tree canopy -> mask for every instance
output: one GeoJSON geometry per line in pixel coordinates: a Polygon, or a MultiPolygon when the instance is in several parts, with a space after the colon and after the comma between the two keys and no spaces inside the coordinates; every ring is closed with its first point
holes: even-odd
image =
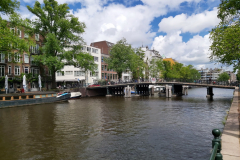
{"type": "Polygon", "coordinates": [[[149,75],[152,77],[156,78],[160,78],[161,70],[163,70],[163,61],[161,59],[157,59],[153,58],[150,62],[149,71],[149,75]]]}
{"type": "Polygon", "coordinates": [[[226,72],[222,72],[224,73],[219,74],[219,76],[217,80],[220,81],[228,81],[230,77],[229,76],[226,72]]]}
{"type": "Polygon", "coordinates": [[[119,78],[121,77],[123,72],[128,69],[135,68],[132,66],[136,66],[136,65],[132,63],[134,58],[134,53],[135,55],[133,48],[132,49],[131,45],[127,44],[127,42],[125,38],[124,38],[119,41],[111,48],[110,53],[110,57],[105,60],[108,65],[109,68],[112,69],[117,72],[119,78]]]}
{"type": "Polygon", "coordinates": [[[12,14],[16,11],[15,10],[19,8],[20,3],[16,0],[1,0],[0,3],[0,12],[3,14],[12,14]]]}
{"type": "Polygon", "coordinates": [[[224,64],[225,65],[233,65],[234,69],[234,70],[239,69],[240,61],[240,39],[239,41],[240,33],[240,22],[239,15],[240,5],[239,1],[235,0],[221,0],[221,2],[218,8],[218,16],[221,20],[221,22],[214,28],[212,30],[210,34],[210,38],[212,42],[212,44],[210,47],[211,52],[210,57],[209,57],[211,61],[215,61],[215,62],[224,64]]]}
{"type": "Polygon", "coordinates": [[[68,5],[66,3],[62,4],[58,4],[58,2],[54,0],[44,0],[44,4],[42,5],[36,0],[34,7],[27,6],[28,10],[36,16],[37,16],[37,19],[33,20],[32,23],[34,27],[33,32],[41,35],[44,39],[44,46],[42,49],[42,54],[34,56],[34,60],[38,61],[47,66],[52,72],[52,87],[56,89],[56,81],[55,72],[63,68],[65,64],[77,66],[83,68],[92,70],[93,67],[89,66],[94,60],[92,56],[88,54],[80,54],[83,42],[81,35],[84,32],[85,24],[79,21],[77,17],[75,17],[70,13],[68,5]],[[81,66],[86,64],[86,66],[81,66]]]}
{"type": "Polygon", "coordinates": [[[181,79],[185,81],[189,81],[196,80],[200,79],[201,76],[199,72],[191,65],[185,66],[181,63],[177,63],[170,65],[172,64],[168,61],[163,61],[163,67],[161,77],[165,79],[181,79]]]}

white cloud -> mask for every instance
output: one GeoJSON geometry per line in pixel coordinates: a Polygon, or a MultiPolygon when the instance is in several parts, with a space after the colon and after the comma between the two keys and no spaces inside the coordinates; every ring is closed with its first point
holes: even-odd
{"type": "Polygon", "coordinates": [[[172,33],[165,36],[160,36],[155,38],[153,42],[152,48],[160,52],[161,55],[165,55],[165,57],[170,58],[170,57],[176,60],[181,63],[183,63],[187,65],[189,64],[196,65],[206,65],[210,63],[209,56],[209,49],[210,43],[209,38],[209,34],[208,34],[203,37],[202,37],[198,35],[195,36],[187,42],[186,43],[182,41],[182,37],[180,36],[181,32],[182,31],[179,31],[172,33]]]}
{"type": "Polygon", "coordinates": [[[189,16],[185,14],[181,14],[174,17],[170,17],[162,19],[162,20],[159,24],[159,31],[165,32],[167,33],[180,30],[183,32],[187,32],[196,33],[201,31],[207,28],[212,28],[217,25],[220,21],[217,17],[217,8],[215,8],[211,11],[205,11],[202,13],[197,14],[193,14],[190,16],[189,16]]]}

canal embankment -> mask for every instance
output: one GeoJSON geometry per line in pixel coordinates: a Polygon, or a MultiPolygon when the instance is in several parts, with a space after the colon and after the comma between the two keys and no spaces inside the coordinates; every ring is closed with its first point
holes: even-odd
{"type": "Polygon", "coordinates": [[[240,122],[240,94],[239,89],[237,86],[236,89],[235,88],[233,99],[228,115],[225,125],[222,135],[222,151],[223,159],[226,160],[239,160],[240,158],[240,122]]]}

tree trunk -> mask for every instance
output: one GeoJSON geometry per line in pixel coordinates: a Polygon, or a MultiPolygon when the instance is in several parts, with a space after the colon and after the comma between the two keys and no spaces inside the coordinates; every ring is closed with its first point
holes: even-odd
{"type": "Polygon", "coordinates": [[[56,76],[55,72],[52,72],[52,76],[51,74],[52,80],[52,87],[50,88],[55,89],[56,89],[56,76]]]}

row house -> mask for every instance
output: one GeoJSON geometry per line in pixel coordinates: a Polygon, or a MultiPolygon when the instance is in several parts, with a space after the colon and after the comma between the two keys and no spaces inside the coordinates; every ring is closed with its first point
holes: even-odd
{"type": "Polygon", "coordinates": [[[59,71],[56,72],[56,81],[58,86],[62,86],[66,85],[66,87],[76,87],[80,84],[81,86],[85,84],[86,82],[86,85],[89,85],[97,83],[98,80],[101,79],[101,74],[100,76],[101,70],[101,50],[98,48],[93,47],[85,45],[82,48],[82,52],[88,53],[93,56],[95,64],[97,64],[97,68],[95,72],[93,73],[90,71],[85,72],[85,70],[81,68],[75,67],[72,65],[65,65],[64,68],[59,71]]]}
{"type": "Polygon", "coordinates": [[[116,73],[113,69],[109,69],[108,66],[108,65],[104,60],[104,58],[108,58],[110,53],[111,47],[115,44],[107,41],[100,41],[98,42],[92,42],[90,45],[90,46],[98,48],[101,50],[101,79],[104,80],[115,81],[115,83],[118,79],[117,72],[116,73]]]}
{"type": "MultiPolygon", "coordinates": [[[[20,54],[17,49],[6,55],[0,51],[0,77],[4,77],[7,75],[9,79],[9,92],[10,92],[17,88],[22,88],[22,81],[21,77],[20,77],[22,73],[29,74],[31,73],[34,77],[40,74],[40,70],[39,66],[35,63],[33,58],[32,55],[40,54],[39,53],[39,49],[43,44],[43,37],[42,37],[38,34],[34,34],[33,39],[36,43],[36,45],[34,46],[30,46],[29,51],[29,53],[26,53],[20,54]]],[[[10,28],[11,32],[16,32],[19,37],[19,38],[23,39],[25,38],[29,38],[28,34],[24,33],[24,30],[21,30],[17,28],[10,28]]],[[[38,86],[38,82],[27,83],[27,88],[30,90],[37,90],[38,86]]],[[[42,74],[48,75],[49,73],[47,69],[48,68],[44,68],[44,73],[42,74]]],[[[0,87],[4,89],[4,85],[3,83],[0,87]]],[[[45,84],[43,82],[43,88],[45,84]]]]}

